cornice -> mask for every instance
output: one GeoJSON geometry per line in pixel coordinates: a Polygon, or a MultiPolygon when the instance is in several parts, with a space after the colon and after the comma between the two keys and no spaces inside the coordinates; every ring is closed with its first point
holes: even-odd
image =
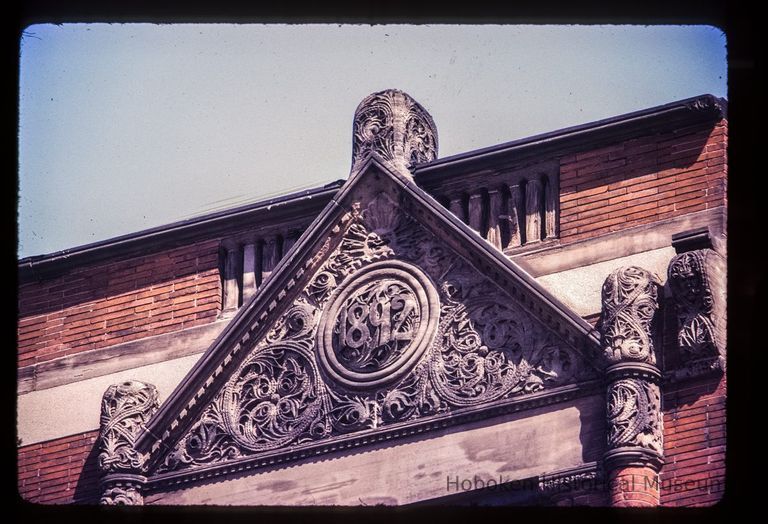
{"type": "Polygon", "coordinates": [[[563,155],[587,146],[594,148],[605,142],[613,142],[652,132],[656,132],[701,122],[714,122],[727,117],[727,101],[708,94],[671,103],[525,138],[451,156],[416,166],[414,170],[414,178],[420,185],[431,187],[440,185],[442,179],[453,174],[492,168],[504,163],[517,163],[532,157],[552,154],[563,155]]]}
{"type": "Polygon", "coordinates": [[[226,234],[254,223],[259,227],[280,230],[291,221],[303,217],[311,221],[325,206],[344,181],[339,180],[323,186],[250,204],[136,232],[105,240],[44,255],[31,256],[17,261],[19,284],[57,276],[72,268],[131,256],[147,254],[213,238],[218,234],[226,234]]]}
{"type": "Polygon", "coordinates": [[[489,405],[460,409],[447,414],[423,420],[410,421],[389,426],[337,437],[319,442],[278,450],[225,463],[155,475],[149,475],[146,485],[147,492],[157,491],[170,488],[181,488],[195,483],[201,480],[208,482],[213,478],[219,478],[234,474],[250,473],[284,467],[300,460],[318,456],[328,459],[327,454],[337,451],[362,448],[381,442],[394,441],[416,435],[428,433],[433,430],[447,428],[500,416],[553,405],[595,394],[601,392],[601,382],[596,379],[501,401],[489,405]]]}

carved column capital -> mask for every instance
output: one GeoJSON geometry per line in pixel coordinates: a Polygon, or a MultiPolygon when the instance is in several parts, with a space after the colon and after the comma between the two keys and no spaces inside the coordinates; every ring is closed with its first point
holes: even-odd
{"type": "Polygon", "coordinates": [[[145,463],[146,457],[135,449],[135,441],[146,423],[159,407],[158,394],[155,386],[137,381],[127,381],[109,387],[103,395],[100,425],[98,466],[102,474],[102,503],[107,504],[141,503],[141,486],[143,482],[141,474],[145,472],[145,463]]]}
{"type": "Polygon", "coordinates": [[[726,352],[725,307],[725,260],[712,249],[698,249],[679,254],[672,259],[668,268],[668,281],[675,304],[678,323],[678,346],[683,362],[681,373],[693,375],[713,369],[724,369],[726,352]]]}
{"type": "Polygon", "coordinates": [[[370,94],[361,102],[356,110],[353,125],[353,173],[373,152],[390,163],[398,172],[410,176],[410,170],[412,166],[437,159],[438,150],[437,129],[431,116],[422,106],[406,93],[393,89],[370,94]]]}
{"type": "Polygon", "coordinates": [[[102,481],[102,495],[100,499],[100,504],[105,505],[143,505],[144,501],[143,494],[143,487],[146,481],[145,477],[137,475],[127,475],[124,474],[105,477],[102,481]]]}
{"type": "Polygon", "coordinates": [[[661,409],[661,399],[659,385],[645,380],[634,378],[623,378],[610,382],[607,393],[608,450],[603,459],[609,469],[618,464],[622,466],[650,466],[657,471],[663,462],[663,417],[661,409]]]}
{"type": "MultiPolygon", "coordinates": [[[[656,275],[640,267],[631,266],[617,268],[606,279],[602,288],[602,312],[599,326],[607,380],[606,401],[607,435],[604,465],[609,476],[621,476],[630,468],[638,468],[656,477],[663,462],[663,415],[661,410],[660,373],[656,365],[657,361],[653,341],[653,321],[659,306],[658,296],[661,283],[656,275]]],[[[611,499],[613,505],[627,505],[618,495],[611,499]]],[[[658,503],[658,494],[650,499],[658,503]]]]}
{"type": "Polygon", "coordinates": [[[602,288],[602,312],[599,324],[604,361],[609,366],[626,362],[635,362],[656,365],[656,358],[651,329],[654,316],[658,308],[658,292],[661,286],[658,277],[645,269],[634,266],[615,269],[605,281],[602,288]]]}

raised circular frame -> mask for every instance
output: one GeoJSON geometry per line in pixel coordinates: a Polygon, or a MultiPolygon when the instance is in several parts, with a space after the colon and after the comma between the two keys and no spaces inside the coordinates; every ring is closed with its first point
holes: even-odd
{"type": "Polygon", "coordinates": [[[319,365],[333,382],[350,389],[375,389],[399,380],[412,370],[428,348],[437,330],[440,310],[439,296],[429,277],[418,267],[402,261],[391,260],[374,263],[362,269],[339,287],[334,293],[320,319],[316,337],[319,365]],[[367,285],[381,279],[395,280],[401,282],[413,290],[420,308],[420,319],[419,326],[410,343],[406,345],[401,355],[384,367],[375,371],[365,372],[351,370],[339,361],[333,347],[333,337],[340,310],[350,296],[367,285]]]}

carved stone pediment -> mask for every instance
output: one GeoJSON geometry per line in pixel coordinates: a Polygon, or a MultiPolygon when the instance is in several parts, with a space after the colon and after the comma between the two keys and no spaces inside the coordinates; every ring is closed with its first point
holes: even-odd
{"type": "Polygon", "coordinates": [[[445,426],[455,416],[534,397],[600,378],[596,368],[597,340],[589,337],[589,325],[577,319],[507,259],[495,257],[493,248],[467,227],[451,221],[449,213],[400,176],[373,163],[352,177],[331,206],[339,206],[334,215],[329,211],[297,244],[297,259],[282,264],[251,305],[243,310],[174,394],[165,409],[142,441],[152,455],[149,476],[164,479],[205,471],[222,471],[220,465],[242,465],[253,459],[285,460],[359,444],[394,430],[445,426]],[[311,236],[325,230],[326,238],[311,236]],[[277,281],[289,283],[279,289],[277,281]]]}

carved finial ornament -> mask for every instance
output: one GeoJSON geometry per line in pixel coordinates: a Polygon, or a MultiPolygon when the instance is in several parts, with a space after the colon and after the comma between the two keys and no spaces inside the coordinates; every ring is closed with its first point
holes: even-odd
{"type": "Polygon", "coordinates": [[[436,159],[438,150],[437,129],[430,114],[409,95],[399,90],[390,89],[369,95],[361,102],[356,110],[353,125],[353,149],[352,172],[355,172],[371,153],[375,153],[388,162],[400,173],[410,175],[410,169],[415,165],[431,161],[436,159]]]}
{"type": "Polygon", "coordinates": [[[100,426],[98,465],[103,476],[101,504],[142,504],[141,484],[144,478],[146,456],[138,452],[135,448],[136,439],[149,419],[159,407],[158,395],[156,386],[137,381],[128,381],[108,387],[103,396],[100,426]]]}
{"type": "Polygon", "coordinates": [[[157,390],[155,386],[137,381],[129,381],[110,386],[103,395],[101,416],[99,467],[104,474],[121,471],[138,472],[143,468],[143,458],[134,448],[135,440],[146,422],[159,406],[157,390]]]}

